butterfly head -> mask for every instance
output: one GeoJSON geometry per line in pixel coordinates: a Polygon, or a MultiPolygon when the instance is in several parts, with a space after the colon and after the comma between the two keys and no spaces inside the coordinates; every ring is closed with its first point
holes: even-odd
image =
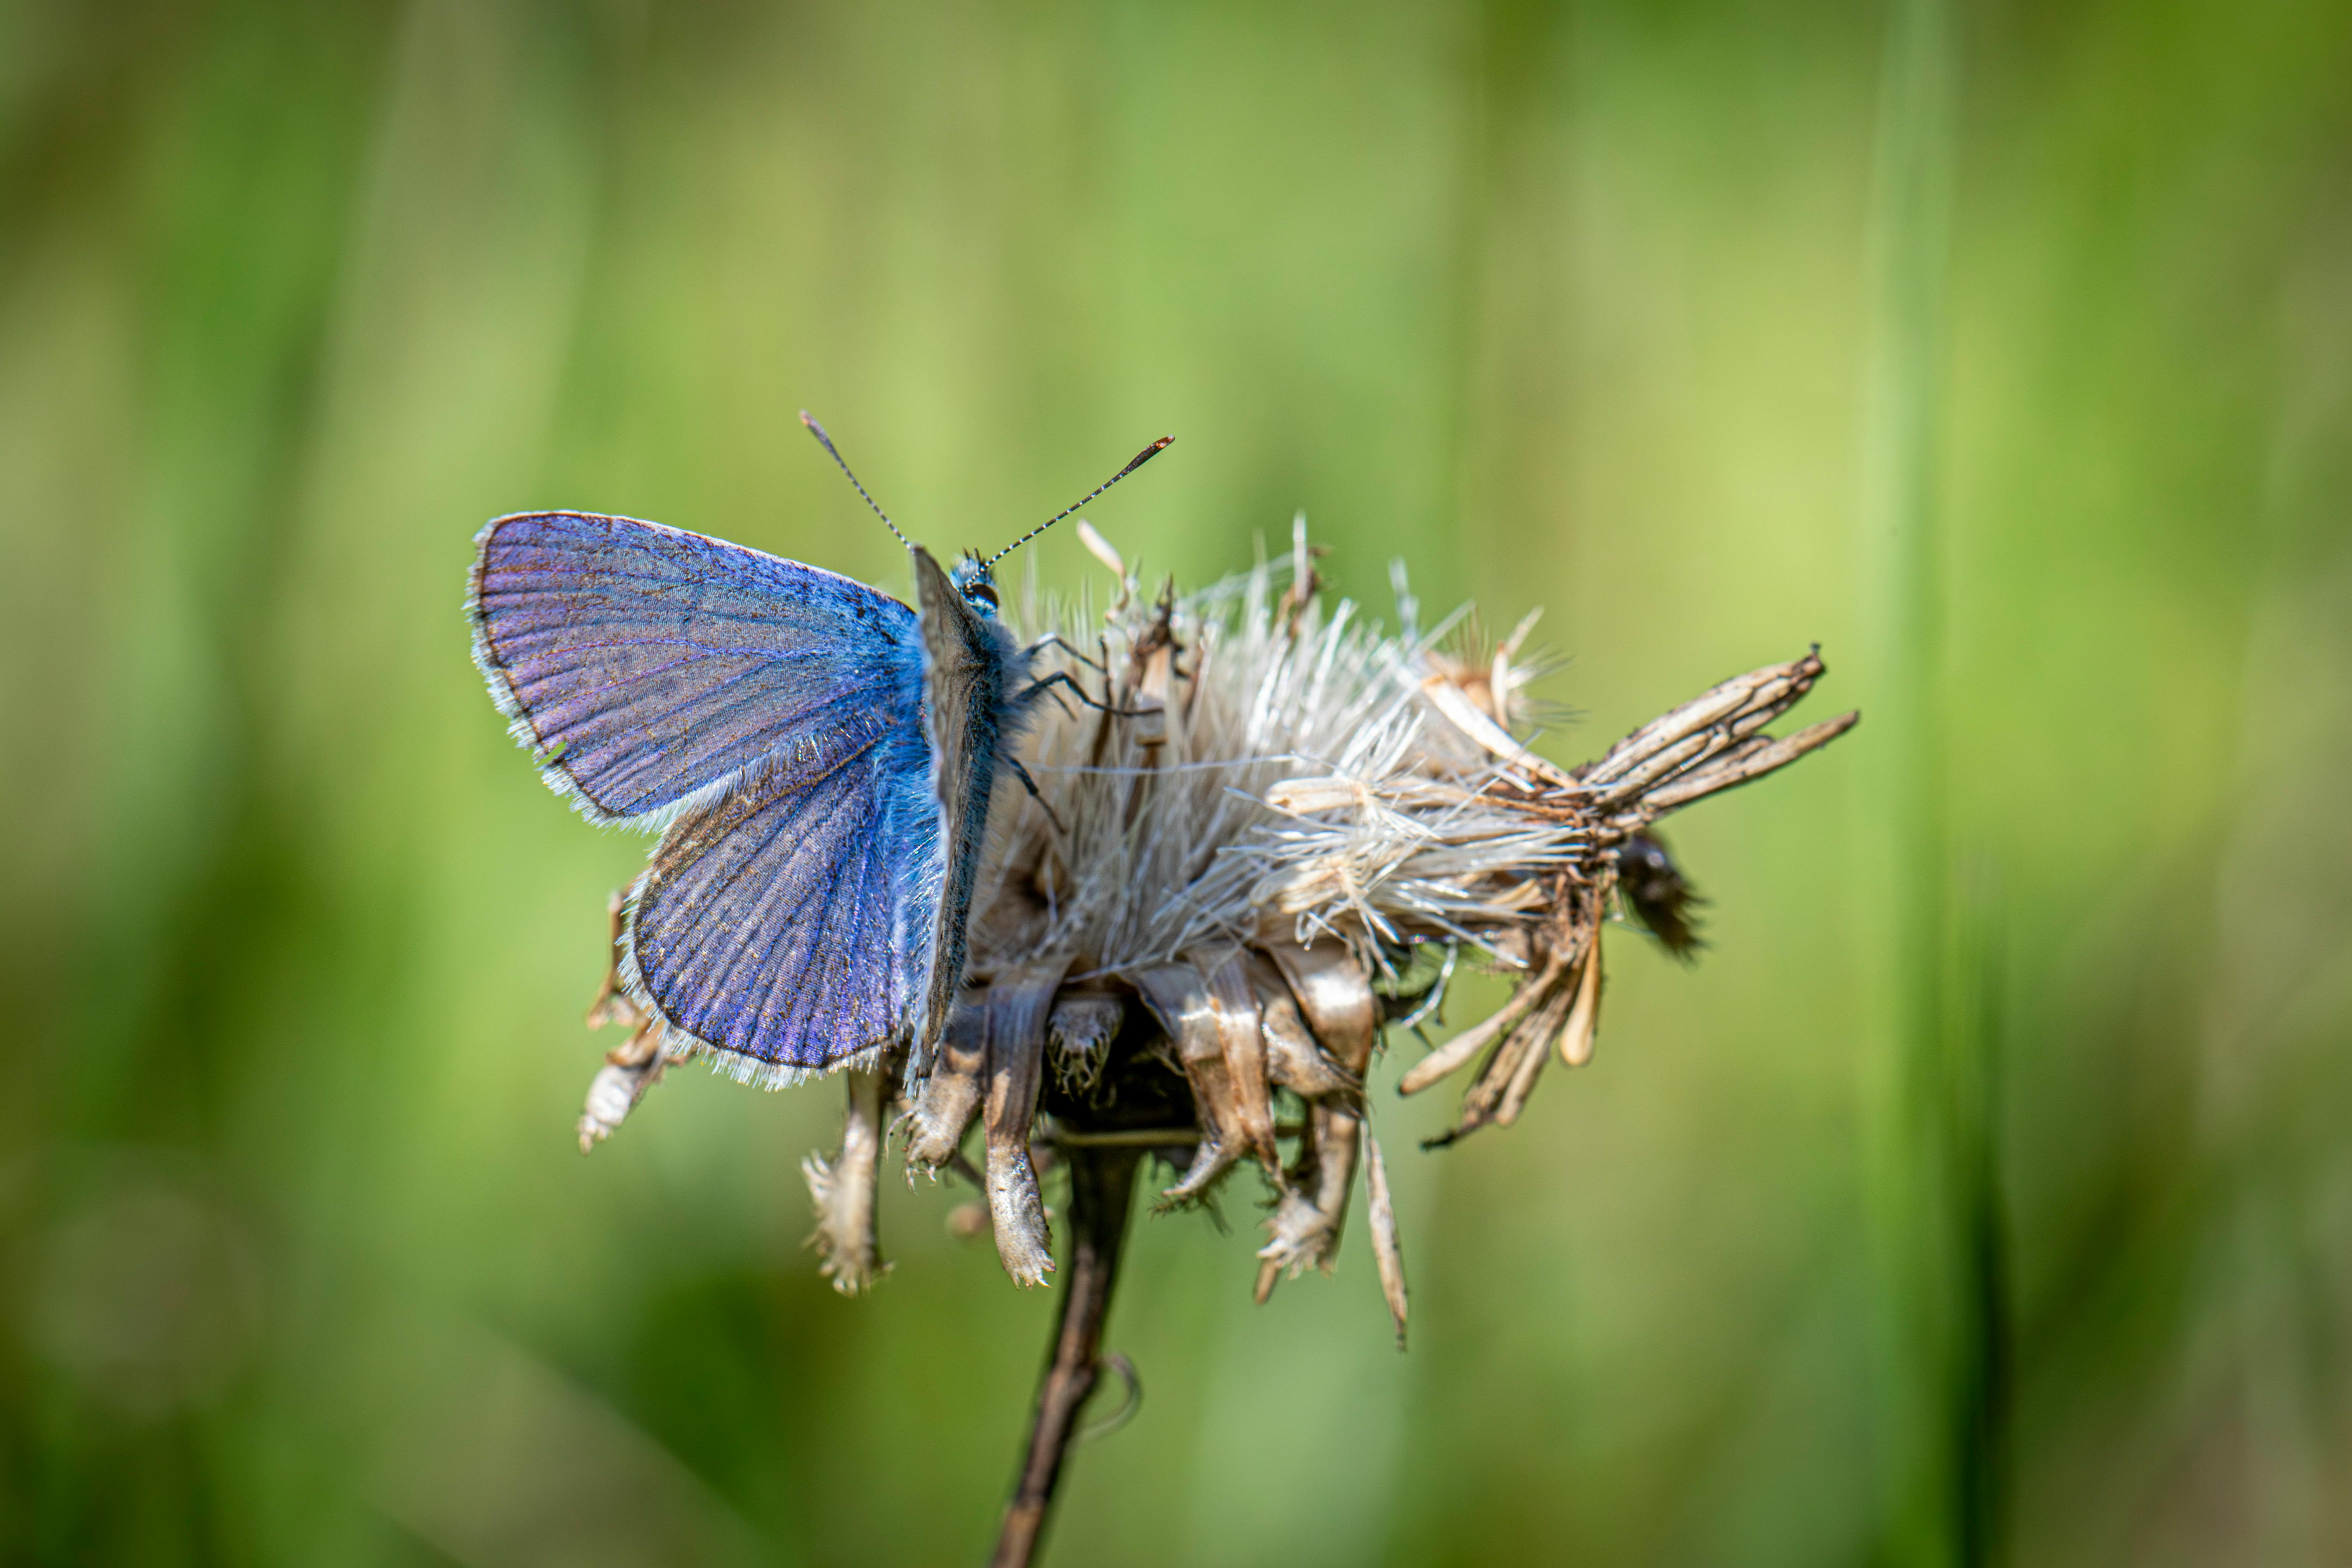
{"type": "Polygon", "coordinates": [[[990,564],[975,551],[968,550],[950,570],[950,580],[971,609],[984,619],[994,620],[998,614],[1000,601],[990,564]]]}

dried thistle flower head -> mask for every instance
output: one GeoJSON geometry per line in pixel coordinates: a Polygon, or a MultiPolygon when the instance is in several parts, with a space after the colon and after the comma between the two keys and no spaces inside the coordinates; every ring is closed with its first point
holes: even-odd
{"type": "MultiPolygon", "coordinates": [[[[1001,1261],[1018,1283],[1040,1284],[1055,1268],[1037,1170],[1043,1152],[1115,1148],[1156,1152],[1174,1169],[1161,1207],[1207,1204],[1237,1166],[1254,1166],[1273,1195],[1256,1289],[1261,1301],[1280,1277],[1331,1268],[1359,1170],[1367,1185],[1374,1256],[1402,1337],[1407,1307],[1402,1258],[1363,1083],[1384,1025],[1430,1019],[1465,956],[1517,977],[1508,1002],[1433,1051],[1402,1076],[1408,1095],[1474,1067],[1450,1140],[1517,1119],[1549,1059],[1580,1066],[1595,1050],[1602,990],[1601,932],[1621,903],[1677,956],[1695,950],[1691,890],[1651,827],[1666,813],[1780,768],[1852,727],[1853,713],[1778,738],[1765,733],[1824,673],[1817,653],[1733,678],[1628,736],[1594,762],[1566,770],[1528,749],[1528,684],[1548,666],[1525,650],[1534,616],[1495,643],[1467,619],[1424,634],[1399,568],[1400,632],[1386,634],[1343,601],[1324,611],[1302,522],[1289,559],[1192,594],[1147,591],[1115,551],[1081,523],[1081,538],[1115,575],[1113,601],[1102,614],[1028,596],[1012,615],[1101,706],[1042,704],[1022,749],[1040,798],[1000,789],[971,926],[964,996],[934,1060],[849,1073],[849,1117],[840,1152],[808,1163],[825,1273],[852,1292],[879,1276],[872,1198],[888,1125],[902,1132],[908,1172],[958,1171],[982,1190],[1001,1261]],[[961,1151],[975,1123],[983,1130],[978,1167],[961,1151]]],[[[598,1077],[581,1124],[583,1148],[615,1127],[662,1069],[651,1035],[609,994],[593,1018],[635,1030],[598,1077]]]]}

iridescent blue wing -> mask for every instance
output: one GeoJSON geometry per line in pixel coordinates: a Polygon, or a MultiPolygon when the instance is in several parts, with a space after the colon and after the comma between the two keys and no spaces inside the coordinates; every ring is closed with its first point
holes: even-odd
{"type": "Polygon", "coordinates": [[[690,533],[630,519],[566,511],[499,517],[479,533],[469,601],[476,657],[517,738],[532,751],[549,782],[595,821],[661,819],[657,814],[815,730],[837,727],[853,712],[919,726],[922,686],[913,611],[849,579],[690,533]]]}
{"type": "Polygon", "coordinates": [[[845,578],[658,525],[587,514],[541,512],[497,519],[479,535],[469,603],[478,664],[550,782],[594,820],[670,825],[633,895],[623,962],[629,988],[686,1040],[716,1051],[740,1076],[772,1082],[837,1064],[923,1025],[938,947],[941,820],[924,721],[924,650],[912,610],[845,578]]]}
{"type": "Polygon", "coordinates": [[[926,751],[907,725],[871,712],[819,733],[750,771],[726,794],[688,807],[668,831],[633,893],[623,972],[631,992],[657,1009],[670,1029],[716,1054],[741,1079],[772,1085],[841,1063],[894,1040],[928,992],[940,883],[934,806],[926,751]]]}

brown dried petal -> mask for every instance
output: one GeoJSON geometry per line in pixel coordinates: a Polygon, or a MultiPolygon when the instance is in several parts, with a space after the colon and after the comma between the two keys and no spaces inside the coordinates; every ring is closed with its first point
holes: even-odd
{"type": "Polygon", "coordinates": [[[1171,643],[1160,642],[1144,655],[1139,674],[1128,705],[1133,716],[1124,721],[1131,727],[1127,737],[1137,746],[1150,751],[1164,745],[1169,737],[1169,701],[1173,690],[1174,649],[1171,643]]]}
{"type": "Polygon", "coordinates": [[[1239,1112],[1224,1062],[1223,1030],[1204,977],[1190,964],[1172,964],[1150,967],[1134,974],[1134,982],[1161,1029],[1175,1046],[1178,1061],[1192,1088],[1200,1134],[1193,1161],[1178,1184],[1163,1192],[1163,1198],[1179,1203],[1199,1197],[1248,1150],[1237,1130],[1239,1112]]]}
{"type": "Polygon", "coordinates": [[[1332,1059],[1360,1079],[1367,1069],[1377,1037],[1379,1005],[1366,973],[1342,942],[1328,938],[1310,946],[1300,945],[1285,935],[1261,936],[1256,947],[1279,967],[1310,1030],[1332,1059]]]}
{"type": "Polygon", "coordinates": [[[1521,1019],[1495,1049],[1477,1078],[1464,1094],[1457,1125],[1447,1136],[1448,1142],[1468,1134],[1493,1122],[1507,1122],[1515,1117],[1566,1018],[1574,998],[1567,987],[1555,988],[1538,1010],[1521,1019]]]}
{"type": "Polygon", "coordinates": [[[980,1116],[987,1066],[986,1015],[982,999],[968,992],[951,1013],[933,1066],[906,1122],[908,1132],[907,1161],[909,1179],[919,1166],[930,1176],[952,1161],[972,1123],[980,1116]]]}
{"type": "Polygon", "coordinates": [[[1785,766],[1841,736],[1859,722],[1859,712],[1851,713],[1811,726],[1785,738],[1770,740],[1751,748],[1743,747],[1710,763],[1707,767],[1650,792],[1640,802],[1645,810],[1659,815],[1705,797],[1759,779],[1785,766]]]}
{"type": "Polygon", "coordinates": [[[1249,1151],[1255,1153],[1270,1174],[1279,1169],[1269,1088],[1266,1040],[1260,1024],[1260,1009],[1241,947],[1189,950],[1184,956],[1203,977],[1215,1016],[1234,1112],[1231,1127],[1249,1151]]]}
{"type": "Polygon", "coordinates": [[[1360,1092],[1360,1079],[1328,1056],[1306,1025],[1288,986],[1278,968],[1263,956],[1253,952],[1244,957],[1249,981],[1256,1001],[1268,1074],[1273,1082],[1307,1099],[1332,1094],[1354,1095],[1360,1092]]]}
{"type": "Polygon", "coordinates": [[[1816,652],[1784,664],[1768,666],[1731,678],[1629,735],[1601,758],[1580,771],[1584,784],[1597,788],[1617,784],[1657,756],[1693,735],[1744,713],[1763,711],[1777,716],[1803,696],[1825,670],[1816,652]]]}
{"type": "Polygon", "coordinates": [[[1261,1306],[1269,1299],[1279,1278],[1286,1269],[1294,1278],[1306,1265],[1319,1260],[1332,1249],[1334,1219],[1317,1200],[1318,1154],[1315,1127],[1311,1120],[1300,1134],[1297,1158],[1286,1173],[1287,1179],[1265,1224],[1269,1240],[1257,1252],[1261,1260],[1253,1296],[1261,1306]]]}
{"type": "Polygon", "coordinates": [[[817,1227],[809,1242],[820,1254],[822,1271],[843,1294],[856,1294],[870,1287],[888,1267],[880,1261],[876,1227],[876,1190],[882,1136],[881,1103],[888,1072],[851,1071],[846,1072],[847,1110],[841,1148],[831,1160],[811,1154],[802,1165],[815,1206],[817,1227]]]}
{"type": "Polygon", "coordinates": [[[1494,1014],[1453,1038],[1407,1071],[1399,1082],[1400,1094],[1415,1094],[1461,1069],[1532,1009],[1547,1003],[1566,978],[1574,955],[1559,952],[1549,958],[1540,971],[1521,984],[1510,998],[1494,1014]]]}
{"type": "Polygon", "coordinates": [[[1339,1243],[1361,1142],[1363,1124],[1356,1113],[1320,1102],[1309,1106],[1297,1156],[1289,1170],[1290,1180],[1267,1223],[1269,1240],[1257,1255],[1263,1260],[1255,1296],[1261,1303],[1270,1296],[1275,1281],[1286,1270],[1293,1278],[1310,1266],[1329,1273],[1339,1243]]]}
{"type": "Polygon", "coordinates": [[[1461,732],[1504,763],[1563,791],[1580,791],[1583,786],[1555,765],[1524,747],[1478,707],[1458,685],[1443,674],[1430,676],[1422,683],[1422,694],[1461,732]]]}
{"type": "Polygon", "coordinates": [[[641,1009],[621,986],[619,971],[625,917],[625,893],[615,889],[609,900],[608,967],[597,995],[586,1013],[585,1023],[593,1030],[614,1024],[632,1032],[623,1043],[607,1053],[605,1063],[592,1080],[576,1129],[583,1155],[616,1130],[662,1073],[664,1063],[659,1020],[641,1009]]]}
{"type": "Polygon", "coordinates": [[[661,1031],[657,1019],[647,1018],[637,1023],[629,1038],[607,1055],[606,1061],[592,1081],[577,1127],[583,1155],[614,1132],[662,1073],[664,1064],[659,1048],[661,1031]]]}
{"type": "Polygon", "coordinates": [[[1378,1142],[1366,1128],[1366,1177],[1370,1229],[1378,1271],[1385,1299],[1391,1314],[1400,1350],[1404,1349],[1408,1317],[1408,1296],[1400,1239],[1384,1162],[1378,1142]]]}
{"type": "Polygon", "coordinates": [[[1325,1103],[1308,1107],[1308,1120],[1316,1163],[1314,1186],[1316,1207],[1329,1223],[1321,1253],[1310,1260],[1328,1273],[1330,1270],[1343,1228],[1365,1130],[1364,1118],[1354,1110],[1325,1103]]]}
{"type": "Polygon", "coordinates": [[[608,966],[598,993],[587,1011],[584,1023],[593,1030],[614,1023],[634,1030],[646,1021],[643,1012],[620,983],[620,968],[625,928],[626,892],[616,888],[608,898],[609,933],[607,949],[608,966]]]}
{"type": "Polygon", "coordinates": [[[1307,1100],[1339,1096],[1352,1101],[1361,1093],[1361,1082],[1324,1053],[1305,1026],[1289,998],[1285,997],[1266,1007],[1260,1025],[1266,1047],[1267,1070],[1272,1082],[1307,1100]]]}
{"type": "Polygon", "coordinates": [[[1579,1067],[1591,1061],[1597,1035],[1597,1015],[1602,980],[1600,933],[1596,927],[1581,972],[1573,1008],[1558,1040],[1559,1053],[1565,1066],[1579,1067]]]}
{"type": "Polygon", "coordinates": [[[1040,1284],[1054,1267],[1050,1237],[1028,1144],[1041,1086],[1046,1019],[1069,959],[1065,957],[1014,966],[999,973],[988,989],[986,1002],[988,1085],[985,1109],[987,1190],[997,1249],[1007,1273],[1024,1288],[1040,1284]]]}
{"type": "Polygon", "coordinates": [[[1319,777],[1287,779],[1268,789],[1262,799],[1271,810],[1305,816],[1324,810],[1367,808],[1374,802],[1371,791],[1362,781],[1343,777],[1319,777]]]}
{"type": "MultiPolygon", "coordinates": [[[[1123,591],[1127,582],[1127,565],[1116,548],[1096,529],[1087,519],[1081,517],[1076,522],[1076,532],[1083,546],[1120,581],[1123,591]]],[[[1114,612],[1118,606],[1113,605],[1114,612]]]]}

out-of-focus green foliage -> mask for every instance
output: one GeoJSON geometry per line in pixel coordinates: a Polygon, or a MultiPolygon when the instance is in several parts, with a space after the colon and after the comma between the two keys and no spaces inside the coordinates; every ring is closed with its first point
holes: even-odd
{"type": "MultiPolygon", "coordinates": [[[[1499,624],[1543,603],[1576,720],[1544,743],[1570,760],[1719,676],[1824,643],[1830,705],[1876,690],[1866,453],[1883,309],[1886,15],[1864,5],[767,6],[614,0],[15,4],[0,7],[0,762],[9,1047],[0,1084],[0,1556],[49,1564],[928,1563],[977,1560],[1007,1484],[1053,1306],[943,1230],[947,1192],[885,1193],[886,1285],[847,1302],[815,1277],[797,1159],[836,1124],[831,1086],[767,1096],[688,1071],[584,1163],[571,1122],[604,1044],[576,1026],[600,968],[604,903],[645,846],[586,828],[532,779],[470,668],[458,606],[472,531],[498,512],[563,505],[660,518],[895,585],[904,568],[793,418],[813,407],[914,535],[948,548],[1004,541],[1165,429],[1180,444],[1093,514],[1123,549],[1192,583],[1244,565],[1304,507],[1339,587],[1384,612],[1393,555],[1434,609],[1475,596],[1499,624]]],[[[1395,1355],[1360,1234],[1339,1270],[1251,1308],[1249,1242],[1192,1217],[1145,1222],[1110,1332],[1150,1390],[1137,1422],[1075,1458],[1054,1550],[1062,1563],[1918,1562],[1888,1456],[1923,1430],[1966,1519],[1951,1554],[2059,1564],[2321,1563],[2352,1555],[2352,14],[2338,0],[1965,5],[1949,18],[1947,234],[1922,355],[1937,642],[1946,1084],[1981,1203],[1888,1208],[1874,1181],[1886,883],[1867,856],[1873,725],[1785,777],[1694,812],[1674,842],[1708,895],[1712,950],[1694,971],[1620,939],[1597,1063],[1549,1082],[1517,1128],[1421,1155],[1445,1107],[1381,1097],[1415,1291],[1415,1346],[1395,1355]],[[1968,1267],[1914,1285],[1975,1350],[1922,1406],[1890,1398],[1903,1226],[1953,1227],[1968,1267]]],[[[1027,552],[1048,585],[1095,570],[1060,530],[1027,552]]]]}

